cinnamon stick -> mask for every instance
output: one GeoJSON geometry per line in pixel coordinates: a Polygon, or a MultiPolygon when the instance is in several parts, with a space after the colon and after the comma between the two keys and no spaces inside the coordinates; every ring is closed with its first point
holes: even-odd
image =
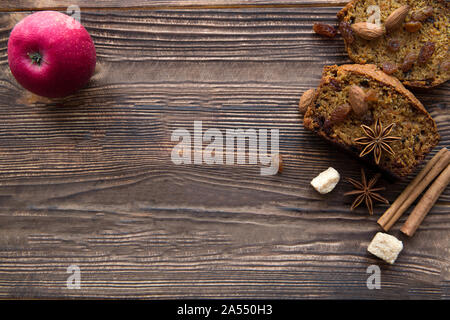
{"type": "Polygon", "coordinates": [[[442,172],[436,180],[430,187],[419,202],[410,215],[400,230],[405,234],[409,236],[413,236],[415,232],[422,222],[425,217],[429,212],[442,193],[446,188],[450,182],[450,165],[448,165],[446,169],[442,172]]]}
{"type": "Polygon", "coordinates": [[[388,210],[381,216],[377,222],[386,231],[388,231],[424,190],[434,179],[437,176],[450,164],[450,153],[447,148],[443,148],[434,156],[396,200],[388,210]]]}

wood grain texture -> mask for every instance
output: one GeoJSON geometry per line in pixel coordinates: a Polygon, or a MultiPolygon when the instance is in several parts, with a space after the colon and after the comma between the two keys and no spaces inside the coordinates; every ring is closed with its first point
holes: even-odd
{"type": "Polygon", "coordinates": [[[85,10],[115,10],[113,9],[126,10],[180,9],[193,8],[191,9],[236,8],[283,7],[343,6],[348,2],[344,0],[292,0],[288,1],[260,0],[130,0],[126,1],[118,0],[99,0],[95,1],[85,0],[4,0],[0,6],[0,10],[7,11],[36,10],[53,9],[51,10],[60,9],[65,10],[68,6],[76,5],[85,10]]]}
{"type": "MultiPolygon", "coordinates": [[[[82,21],[94,39],[98,55],[98,70],[88,87],[68,98],[52,101],[30,95],[15,82],[8,68],[6,51],[8,35],[13,25],[29,12],[0,13],[0,298],[110,297],[173,298],[444,298],[450,298],[450,219],[449,215],[450,193],[447,189],[413,239],[405,239],[398,230],[406,217],[402,217],[391,233],[404,240],[405,248],[395,265],[386,265],[366,252],[367,245],[379,229],[375,221],[387,206],[377,206],[373,218],[363,210],[348,212],[352,199],[342,199],[342,193],[352,188],[343,181],[330,195],[320,196],[309,186],[310,179],[331,165],[345,177],[358,178],[360,162],[334,149],[302,128],[297,102],[302,92],[318,84],[323,65],[348,62],[341,39],[323,39],[313,34],[311,28],[314,21],[334,23],[337,7],[299,8],[149,10],[145,11],[94,10],[82,14],[82,21]],[[174,165],[169,157],[175,143],[170,140],[172,131],[182,127],[192,132],[194,120],[202,120],[204,129],[275,128],[280,129],[280,149],[284,159],[284,174],[268,177],[259,176],[260,165],[174,165]],[[382,290],[368,290],[366,268],[374,263],[382,269],[382,290]],[[66,269],[71,263],[81,267],[81,290],[68,290],[66,269]]],[[[450,139],[449,84],[435,89],[416,93],[435,119],[442,137],[441,146],[448,146],[450,139]]],[[[408,183],[383,181],[387,198],[392,201],[408,183]]]]}

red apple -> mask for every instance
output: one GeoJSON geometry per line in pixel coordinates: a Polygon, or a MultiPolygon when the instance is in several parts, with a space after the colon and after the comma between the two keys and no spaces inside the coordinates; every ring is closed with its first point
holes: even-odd
{"type": "Polygon", "coordinates": [[[96,53],[94,44],[88,32],[78,21],[71,17],[62,13],[53,11],[42,11],[30,15],[19,22],[12,31],[8,43],[8,60],[11,71],[18,82],[26,89],[38,95],[51,98],[67,96],[85,86],[94,72],[96,63],[96,53]]]}

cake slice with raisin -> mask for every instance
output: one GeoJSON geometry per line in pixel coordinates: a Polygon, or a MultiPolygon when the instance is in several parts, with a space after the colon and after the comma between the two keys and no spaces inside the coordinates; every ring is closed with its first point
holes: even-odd
{"type": "Polygon", "coordinates": [[[413,172],[415,168],[438,143],[440,139],[435,122],[417,98],[401,84],[399,80],[386,74],[375,66],[370,64],[362,65],[356,65],[328,66],[324,68],[322,80],[309,103],[304,118],[304,127],[312,131],[329,141],[377,165],[383,170],[398,178],[406,177],[413,172]]]}
{"type": "Polygon", "coordinates": [[[363,64],[374,64],[381,68],[387,73],[396,77],[405,85],[412,87],[432,87],[443,83],[450,79],[450,57],[449,48],[450,36],[449,32],[450,16],[450,6],[448,0],[352,0],[337,15],[340,22],[339,28],[344,39],[349,57],[356,63],[363,64]],[[374,30],[379,27],[382,31],[369,38],[361,31],[370,30],[370,26],[374,30]]]}

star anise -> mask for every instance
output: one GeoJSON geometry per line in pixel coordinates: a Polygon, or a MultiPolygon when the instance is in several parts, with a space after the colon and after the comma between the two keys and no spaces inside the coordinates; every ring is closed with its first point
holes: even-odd
{"type": "Polygon", "coordinates": [[[374,188],[374,186],[377,182],[380,177],[380,174],[375,175],[368,183],[366,177],[364,170],[361,168],[362,183],[351,178],[347,178],[347,181],[353,185],[356,189],[356,190],[348,192],[343,195],[347,196],[354,195],[358,195],[351,207],[352,211],[360,205],[364,201],[369,211],[370,215],[373,215],[373,204],[374,200],[385,203],[385,204],[389,204],[389,201],[376,192],[384,190],[386,189],[384,187],[374,188]]]}
{"type": "Polygon", "coordinates": [[[391,131],[395,124],[393,123],[388,126],[385,129],[378,118],[373,129],[365,125],[360,125],[366,136],[360,138],[354,139],[357,144],[365,146],[361,153],[360,152],[360,157],[363,157],[373,151],[376,164],[379,164],[383,150],[392,155],[394,155],[394,150],[390,147],[389,143],[397,140],[401,140],[402,137],[390,136],[391,131]]]}

